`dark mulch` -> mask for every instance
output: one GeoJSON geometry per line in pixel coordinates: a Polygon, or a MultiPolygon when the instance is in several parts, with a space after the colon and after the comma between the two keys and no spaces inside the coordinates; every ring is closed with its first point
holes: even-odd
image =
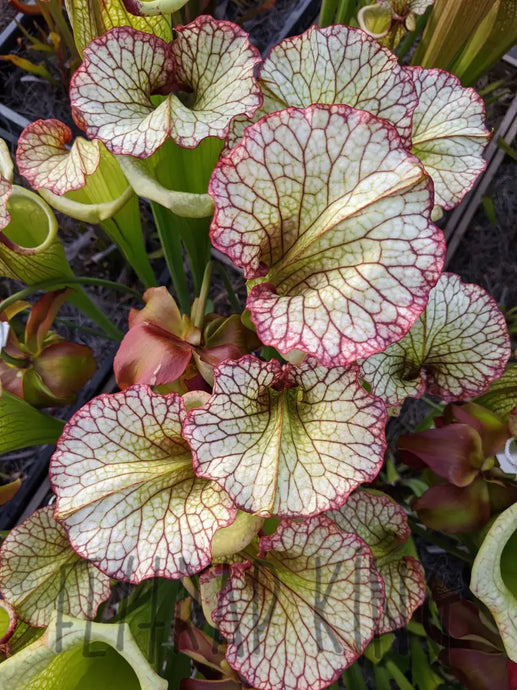
{"type": "MultiPolygon", "coordinates": [[[[500,305],[510,308],[517,305],[517,196],[515,192],[517,176],[517,161],[506,155],[486,195],[483,205],[479,207],[468,230],[447,269],[461,275],[464,280],[477,283],[486,289],[497,301],[500,305]],[[492,207],[495,218],[490,217],[492,207]]],[[[494,100],[487,107],[487,117],[489,126],[496,130],[504,116],[517,90],[517,68],[501,60],[486,76],[480,79],[476,86],[479,91],[483,91],[491,84],[502,81],[500,88],[493,92],[494,100]]]]}
{"type": "Polygon", "coordinates": [[[17,14],[17,11],[11,6],[7,0],[0,0],[0,32],[6,27],[17,14]]]}

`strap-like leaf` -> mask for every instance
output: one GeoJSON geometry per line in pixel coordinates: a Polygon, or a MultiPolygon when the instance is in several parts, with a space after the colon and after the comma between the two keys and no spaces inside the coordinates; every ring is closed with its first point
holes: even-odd
{"type": "Polygon", "coordinates": [[[362,653],[375,631],[384,601],[382,582],[375,568],[369,548],[355,535],[344,533],[326,517],[318,516],[302,522],[284,520],[273,536],[261,539],[259,561],[232,564],[230,577],[220,594],[218,605],[212,616],[220,631],[228,640],[227,659],[230,665],[240,673],[251,686],[260,690],[318,690],[329,685],[362,653]]]}
{"type": "Polygon", "coordinates": [[[0,454],[23,448],[41,444],[54,444],[62,431],[64,424],[62,420],[51,417],[40,412],[26,402],[5,391],[0,390],[0,454]]]}
{"type": "Polygon", "coordinates": [[[22,482],[21,478],[17,479],[6,484],[0,485],[0,506],[3,506],[13,498],[21,487],[22,482]]]}
{"type": "Polygon", "coordinates": [[[405,553],[405,544],[411,534],[405,513],[401,506],[384,494],[356,490],[349,498],[343,507],[326,515],[345,531],[355,533],[369,545],[374,556],[376,565],[384,581],[386,597],[383,616],[378,622],[377,633],[382,634],[403,626],[409,622],[416,608],[421,605],[425,597],[425,573],[417,559],[405,553]]]}
{"type": "Polygon", "coordinates": [[[479,175],[487,167],[482,155],[490,134],[485,125],[485,110],[483,101],[473,89],[462,87],[458,78],[440,69],[427,70],[417,67],[405,68],[413,78],[418,97],[418,104],[413,116],[412,151],[421,161],[433,180],[435,193],[435,204],[449,210],[459,204],[466,193],[471,189],[479,175]]]}
{"type": "Polygon", "coordinates": [[[113,577],[137,583],[143,579],[155,576],[175,578],[198,572],[211,562],[211,543],[214,533],[234,520],[236,512],[228,495],[215,483],[194,477],[190,452],[181,434],[181,424],[186,413],[182,398],[174,393],[166,396],[153,393],[148,386],[133,386],[122,393],[100,396],[78,411],[65,428],[51,462],[51,481],[58,498],[56,516],[65,526],[72,544],[79,554],[95,563],[100,569],[113,577]]]}
{"type": "Polygon", "coordinates": [[[405,143],[410,142],[412,114],[417,104],[417,98],[411,79],[398,64],[396,56],[364,32],[341,24],[324,28],[312,27],[302,35],[284,40],[274,47],[264,62],[260,72],[260,82],[264,96],[263,111],[270,113],[290,106],[305,107],[315,103],[344,104],[360,109],[387,120],[395,126],[405,143]]]}
{"type": "Polygon", "coordinates": [[[151,156],[169,136],[182,147],[195,148],[206,136],[225,138],[232,119],[238,115],[252,116],[261,102],[260,89],[253,75],[255,66],[260,59],[258,52],[249,42],[246,34],[234,24],[202,15],[189,25],[176,28],[177,37],[170,45],[155,36],[123,27],[113,29],[91,43],[84,53],[84,62],[72,79],[70,94],[74,118],[91,139],[99,138],[111,152],[143,158],[151,156]],[[151,99],[151,93],[167,95],[157,107],[151,99]],[[181,96],[181,92],[187,92],[189,97],[181,96]]]}
{"type": "Polygon", "coordinates": [[[53,519],[53,505],[37,511],[20,525],[12,529],[0,548],[0,589],[2,594],[14,608],[21,619],[35,626],[47,626],[56,608],[62,613],[88,619],[95,617],[98,606],[110,596],[110,579],[92,565],[78,556],[70,545],[64,529],[53,519]]]}
{"type": "Polygon", "coordinates": [[[275,515],[292,516],[312,515],[343,504],[352,490],[361,483],[373,480],[383,462],[386,413],[384,405],[365,391],[358,381],[356,368],[323,368],[314,360],[303,363],[300,367],[282,366],[276,361],[262,362],[251,355],[236,361],[225,361],[215,370],[214,394],[203,406],[190,412],[184,426],[184,433],[192,449],[196,474],[219,482],[243,510],[263,516],[275,515]]]}
{"type": "Polygon", "coordinates": [[[509,339],[505,320],[496,303],[485,290],[474,284],[464,284],[456,274],[444,273],[430,294],[428,306],[406,337],[388,347],[386,351],[372,356],[362,363],[363,374],[375,392],[390,405],[397,404],[409,396],[418,398],[426,391],[447,401],[464,399],[482,393],[492,381],[500,376],[510,355],[509,339]]]}
{"type": "Polygon", "coordinates": [[[424,309],[429,291],[439,277],[444,255],[443,235],[429,220],[432,203],[431,183],[418,161],[406,151],[394,129],[384,121],[344,105],[315,105],[303,110],[292,108],[265,117],[247,129],[243,138],[216,167],[208,187],[217,208],[210,232],[213,244],[244,269],[247,279],[254,279],[247,304],[261,340],[285,353],[294,348],[314,355],[326,366],[346,365],[365,354],[381,351],[404,335],[424,309]]]}
{"type": "Polygon", "coordinates": [[[72,137],[71,129],[58,120],[38,120],[25,128],[19,139],[16,157],[19,170],[34,189],[45,188],[58,195],[62,195],[66,192],[79,189],[85,185],[87,176],[94,173],[100,162],[99,141],[89,141],[79,137],[74,142],[70,150],[66,149],[72,137]]]}

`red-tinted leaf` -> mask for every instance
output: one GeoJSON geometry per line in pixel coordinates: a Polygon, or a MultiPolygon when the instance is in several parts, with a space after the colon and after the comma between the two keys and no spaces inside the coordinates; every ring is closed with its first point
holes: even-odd
{"type": "Polygon", "coordinates": [[[405,553],[405,545],[411,533],[405,512],[402,507],[386,495],[367,491],[356,491],[348,499],[345,505],[338,510],[326,513],[340,528],[347,532],[357,533],[371,548],[378,570],[384,581],[386,597],[383,614],[377,624],[377,633],[382,634],[394,630],[407,624],[415,611],[423,602],[425,597],[425,573],[417,559],[405,553]]]}
{"type": "Polygon", "coordinates": [[[189,363],[192,355],[192,346],[164,329],[149,322],[142,322],[132,326],[124,338],[117,352],[114,362],[114,371],[118,387],[124,389],[134,384],[163,385],[177,380],[183,374],[189,363]]]}
{"type": "Polygon", "coordinates": [[[86,178],[95,172],[100,162],[99,141],[88,141],[80,137],[73,142],[72,147],[67,149],[72,137],[70,127],[55,119],[37,120],[26,127],[19,138],[16,156],[17,164],[20,172],[34,189],[45,188],[60,196],[69,191],[81,189],[86,183],[86,178]]]}
{"type": "Polygon", "coordinates": [[[150,288],[144,292],[143,299],[145,306],[141,309],[131,309],[129,317],[129,329],[133,328],[138,325],[148,322],[154,324],[175,335],[181,338],[183,331],[183,320],[180,312],[172,296],[165,286],[154,288],[150,288]]]}
{"type": "Polygon", "coordinates": [[[508,690],[517,690],[517,663],[511,662],[513,661],[508,661],[507,665],[508,679],[508,690]]]}
{"type": "Polygon", "coordinates": [[[236,361],[225,361],[216,369],[213,395],[205,405],[190,412],[184,426],[184,434],[192,448],[196,474],[219,482],[241,509],[263,516],[274,514],[286,516],[312,515],[327,509],[340,507],[356,486],[375,477],[383,461],[386,412],[382,403],[366,392],[359,382],[356,367],[327,369],[310,357],[300,367],[282,366],[275,360],[264,363],[251,355],[236,361]]]}
{"type": "Polygon", "coordinates": [[[487,486],[483,480],[479,479],[468,486],[460,488],[450,484],[441,484],[430,488],[419,498],[414,502],[413,507],[416,511],[420,520],[430,528],[450,533],[471,532],[481,528],[488,522],[490,515],[490,506],[487,486]]]}
{"type": "Polygon", "coordinates": [[[429,181],[418,161],[408,154],[394,129],[382,120],[343,105],[314,105],[304,110],[292,108],[267,116],[247,129],[241,142],[217,164],[208,187],[217,209],[210,229],[213,244],[243,268],[251,289],[247,304],[261,341],[285,353],[295,349],[315,355],[325,366],[341,366],[386,347],[403,336],[422,312],[442,266],[444,247],[442,234],[430,222],[432,195],[429,181]]]}
{"type": "Polygon", "coordinates": [[[476,400],[477,403],[486,407],[499,416],[503,420],[508,419],[509,413],[517,406],[517,363],[510,362],[501,377],[494,381],[487,392],[476,400]]]}
{"type": "Polygon", "coordinates": [[[510,354],[509,337],[504,317],[493,298],[483,289],[473,284],[464,284],[458,275],[443,273],[429,295],[429,301],[425,310],[406,336],[380,353],[372,356],[361,364],[365,378],[376,393],[391,405],[401,403],[406,396],[419,397],[426,391],[447,401],[460,400],[479,394],[503,372],[510,354]]]}
{"type": "Polygon", "coordinates": [[[20,369],[10,366],[3,361],[0,360],[0,380],[2,388],[18,398],[23,399],[23,381],[24,371],[20,369]]]}
{"type": "Polygon", "coordinates": [[[192,598],[186,598],[176,603],[174,623],[174,645],[177,650],[193,659],[197,667],[205,667],[216,675],[222,675],[222,667],[228,668],[225,662],[224,646],[219,644],[208,634],[197,628],[192,622],[192,598]]]}
{"type": "Polygon", "coordinates": [[[94,619],[98,606],[110,596],[109,578],[102,574],[92,565],[78,556],[69,544],[65,530],[53,517],[53,506],[48,506],[37,511],[20,525],[12,529],[0,548],[0,588],[3,595],[15,609],[20,618],[34,626],[46,626],[55,610],[59,608],[60,613],[88,619],[94,619]]]}
{"type": "Polygon", "coordinates": [[[456,600],[451,602],[447,601],[438,604],[438,608],[441,622],[449,634],[453,637],[459,640],[463,639],[471,642],[478,643],[487,651],[487,648],[492,647],[494,652],[501,651],[501,641],[498,635],[484,623],[480,615],[480,610],[473,602],[466,600],[456,600]]]}
{"type": "Polygon", "coordinates": [[[474,402],[469,402],[462,405],[457,405],[451,404],[446,407],[443,414],[444,420],[450,423],[453,421],[469,425],[477,431],[482,441],[483,455],[485,458],[494,454],[503,449],[510,434],[507,424],[491,411],[474,402]]]}
{"type": "Polygon", "coordinates": [[[99,138],[111,152],[146,158],[151,156],[169,136],[182,147],[194,148],[206,137],[225,137],[232,119],[238,115],[252,116],[261,102],[260,90],[253,74],[255,66],[260,58],[258,52],[250,43],[244,31],[232,23],[202,16],[187,26],[177,26],[175,40],[169,45],[156,36],[125,27],[115,28],[94,41],[83,52],[84,61],[72,79],[70,93],[74,118],[90,138],[99,138]],[[150,94],[163,94],[167,97],[155,107],[150,94]],[[185,105],[179,96],[181,91],[189,93],[190,108],[185,105]]]}
{"type": "Polygon", "coordinates": [[[263,111],[270,113],[290,106],[305,107],[315,103],[344,104],[363,110],[382,118],[394,125],[407,144],[410,140],[412,114],[417,104],[416,92],[410,76],[399,65],[394,54],[362,31],[348,26],[336,25],[323,28],[311,27],[302,35],[285,39],[273,48],[265,60],[259,76],[264,98],[263,111]]]}
{"type": "Polygon", "coordinates": [[[463,88],[457,77],[439,69],[430,70],[410,66],[407,70],[414,82],[418,98],[418,104],[413,114],[412,129],[412,152],[421,160],[434,182],[435,203],[448,210],[459,204],[463,197],[473,186],[478,176],[487,167],[482,155],[490,134],[485,125],[485,112],[484,103],[480,96],[471,88],[463,88]]]}
{"type": "Polygon", "coordinates": [[[465,424],[452,424],[441,428],[424,431],[402,436],[399,441],[399,449],[415,455],[429,467],[439,476],[460,487],[466,486],[471,483],[478,474],[483,463],[484,457],[481,441],[478,433],[471,427],[465,424]]]}
{"type": "Polygon", "coordinates": [[[87,346],[65,341],[61,341],[46,346],[34,362],[34,370],[56,398],[63,399],[73,397],[93,375],[96,369],[96,363],[91,349],[87,346]]]}
{"type": "Polygon", "coordinates": [[[100,396],[79,410],[65,427],[51,462],[50,475],[57,502],[56,514],[65,526],[75,549],[111,576],[137,583],[146,578],[157,576],[176,578],[198,572],[211,563],[211,541],[217,530],[233,522],[236,512],[230,499],[216,483],[194,477],[190,450],[181,435],[181,425],[186,413],[183,399],[174,393],[164,396],[152,392],[148,386],[133,386],[122,393],[100,396]]]}
{"type": "Polygon", "coordinates": [[[44,295],[36,302],[32,308],[26,325],[25,334],[25,344],[31,353],[38,354],[43,346],[43,342],[59,310],[70,294],[70,290],[63,289],[58,291],[48,293],[44,295]]]}
{"type": "Polygon", "coordinates": [[[227,660],[251,686],[260,690],[319,690],[329,685],[361,654],[373,635],[384,601],[382,582],[374,566],[370,550],[357,536],[345,533],[326,517],[319,516],[303,521],[283,520],[273,536],[261,538],[258,562],[232,563],[231,574],[219,596],[219,604],[212,617],[228,641],[227,660]]]}
{"type": "Polygon", "coordinates": [[[480,651],[453,647],[442,654],[443,659],[450,664],[454,675],[469,690],[515,690],[508,684],[507,671],[507,658],[502,654],[492,654],[480,651]]]}

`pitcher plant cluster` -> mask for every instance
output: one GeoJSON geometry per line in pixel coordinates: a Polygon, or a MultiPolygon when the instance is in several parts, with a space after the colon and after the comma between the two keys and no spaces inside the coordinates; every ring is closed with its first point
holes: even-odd
{"type": "MultiPolygon", "coordinates": [[[[217,644],[191,622],[188,602],[178,607],[176,626],[180,647],[212,673],[214,687],[272,690],[317,690],[331,685],[365,650],[373,637],[405,626],[425,599],[425,582],[404,509],[375,486],[386,452],[385,424],[407,398],[428,394],[450,404],[482,395],[503,373],[511,352],[505,320],[493,299],[481,288],[443,270],[446,246],[435,220],[462,200],[486,165],[481,155],[489,137],[481,97],[443,70],[400,66],[394,54],[360,29],[334,25],[281,41],[263,60],[243,30],[232,23],[203,16],[173,31],[162,16],[136,26],[115,26],[80,48],[83,61],[70,82],[72,116],[84,135],[73,139],[68,126],[56,120],[38,120],[23,131],[16,154],[17,169],[35,191],[13,184],[13,165],[4,145],[0,169],[0,271],[35,287],[52,280],[66,290],[48,293],[31,308],[24,334],[11,325],[0,365],[5,400],[44,406],[66,404],[94,371],[91,351],[48,334],[51,322],[64,300],[70,298],[115,339],[120,335],[76,284],[59,240],[53,209],[104,228],[144,285],[143,307],[133,309],[113,367],[120,392],[95,397],[66,423],[51,460],[50,480],[56,503],[38,511],[7,535],[0,552],[0,587],[9,624],[1,643],[8,658],[0,666],[4,687],[37,688],[78,645],[81,631],[108,599],[114,580],[138,585],[151,578],[180,579],[202,605],[206,621],[222,635],[217,644]],[[243,275],[247,289],[245,311],[227,316],[206,313],[211,247],[225,255],[243,275]],[[158,284],[145,250],[137,197],[150,201],[177,298],[158,284]],[[185,248],[197,296],[191,306],[183,266],[185,248]],[[25,647],[19,642],[21,628],[47,628],[25,647]],[[58,636],[56,610],[70,628],[58,636]]],[[[431,468],[443,480],[418,499],[417,514],[436,527],[442,506],[475,495],[477,504],[458,517],[459,527],[479,526],[514,501],[515,488],[502,480],[493,457],[510,436],[505,422],[495,441],[470,408],[455,404],[440,427],[401,440],[406,458],[431,468]],[[501,487],[495,504],[489,488],[501,487]]],[[[168,687],[130,635],[122,653],[133,666],[142,689],[168,687]]],[[[92,638],[112,649],[121,623],[107,623],[89,622],[92,638]]],[[[16,301],[1,317],[9,326],[30,304],[16,301]]],[[[211,682],[191,680],[188,688],[208,688],[211,682]]]]}

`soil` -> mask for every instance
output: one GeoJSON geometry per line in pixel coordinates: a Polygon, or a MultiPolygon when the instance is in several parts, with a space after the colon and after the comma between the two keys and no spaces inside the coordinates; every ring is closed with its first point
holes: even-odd
{"type": "Polygon", "coordinates": [[[17,14],[17,10],[11,6],[7,0],[0,0],[0,33],[12,20],[17,14]]]}
{"type": "MultiPolygon", "coordinates": [[[[484,205],[479,207],[468,230],[447,269],[462,276],[463,280],[479,284],[493,296],[500,306],[511,308],[517,305],[517,196],[515,192],[517,176],[517,161],[506,155],[484,199],[484,205]],[[493,206],[494,217],[490,218],[490,210],[493,206]]],[[[487,125],[496,131],[517,91],[517,67],[501,61],[485,76],[478,81],[475,88],[481,93],[495,82],[502,81],[502,86],[493,93],[494,100],[487,106],[487,125]]]]}
{"type": "Polygon", "coordinates": [[[219,3],[216,13],[217,17],[229,19],[241,25],[249,33],[252,43],[264,54],[284,37],[295,35],[302,32],[317,20],[321,3],[316,0],[223,0],[219,3]]]}

